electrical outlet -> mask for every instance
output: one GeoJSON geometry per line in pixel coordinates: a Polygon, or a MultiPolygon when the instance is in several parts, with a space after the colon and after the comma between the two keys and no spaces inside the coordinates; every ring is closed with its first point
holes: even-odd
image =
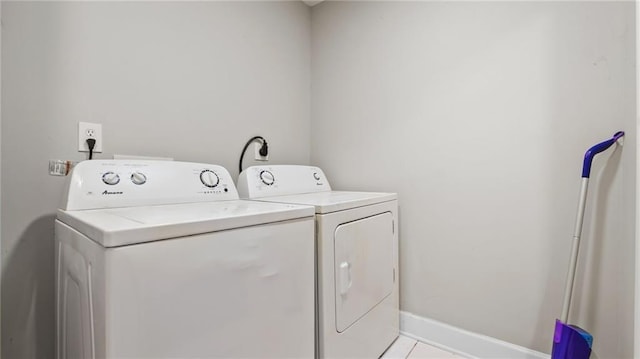
{"type": "Polygon", "coordinates": [[[96,153],[101,153],[103,148],[102,139],[102,125],[93,123],[79,122],[78,125],[78,152],[89,152],[88,146],[86,142],[87,139],[92,138],[96,140],[95,146],[93,152],[96,153]]]}
{"type": "Polygon", "coordinates": [[[255,142],[254,145],[254,159],[257,161],[268,161],[269,156],[267,153],[267,156],[261,156],[259,152],[260,148],[262,147],[262,143],[260,142],[255,142]]]}

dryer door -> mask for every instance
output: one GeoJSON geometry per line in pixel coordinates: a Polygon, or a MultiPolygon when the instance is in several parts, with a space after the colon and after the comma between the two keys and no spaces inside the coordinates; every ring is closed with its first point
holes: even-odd
{"type": "Polygon", "coordinates": [[[334,235],[334,256],[336,323],[336,329],[339,333],[344,331],[379,303],[392,292],[394,283],[393,250],[393,215],[389,211],[377,215],[339,225],[336,229],[334,235]]]}

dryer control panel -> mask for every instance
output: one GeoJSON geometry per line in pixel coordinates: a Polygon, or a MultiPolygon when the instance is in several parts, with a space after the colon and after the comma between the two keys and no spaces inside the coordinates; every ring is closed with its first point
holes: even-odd
{"type": "Polygon", "coordinates": [[[238,192],[242,198],[257,198],[286,195],[331,191],[331,187],[323,171],[318,167],[313,166],[291,165],[275,165],[273,166],[253,166],[246,169],[241,173],[238,179],[238,192]]]}
{"type": "Polygon", "coordinates": [[[66,210],[80,210],[123,207],[231,200],[239,198],[231,176],[226,169],[218,165],[184,162],[137,160],[92,160],[81,162],[75,166],[69,178],[60,208],[66,210]]]}

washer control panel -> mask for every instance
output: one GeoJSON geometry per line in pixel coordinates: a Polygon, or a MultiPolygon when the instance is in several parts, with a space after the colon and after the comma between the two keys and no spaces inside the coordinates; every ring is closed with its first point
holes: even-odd
{"type": "Polygon", "coordinates": [[[67,184],[67,192],[63,197],[61,209],[75,210],[167,204],[226,200],[238,199],[238,195],[229,171],[218,165],[186,162],[131,160],[92,160],[82,162],[75,166],[67,184]]]}
{"type": "Polygon", "coordinates": [[[253,166],[246,169],[239,175],[237,186],[241,198],[260,198],[264,197],[285,195],[318,192],[331,191],[331,188],[323,172],[320,168],[312,166],[284,165],[277,165],[273,166],[253,166]]]}

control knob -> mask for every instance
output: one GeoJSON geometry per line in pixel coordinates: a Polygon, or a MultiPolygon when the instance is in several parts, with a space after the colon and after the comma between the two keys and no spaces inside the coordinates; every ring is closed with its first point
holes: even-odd
{"type": "Polygon", "coordinates": [[[131,176],[131,180],[134,184],[139,185],[146,183],[147,179],[145,175],[143,173],[139,172],[133,172],[131,176]]]}
{"type": "Polygon", "coordinates": [[[219,178],[217,174],[211,170],[203,170],[200,174],[200,179],[203,184],[207,187],[211,188],[215,188],[219,183],[219,178]]]}
{"type": "Polygon", "coordinates": [[[274,176],[270,171],[264,170],[260,172],[260,178],[262,182],[266,185],[270,186],[274,184],[275,180],[274,176]]]}
{"type": "Polygon", "coordinates": [[[120,179],[119,175],[113,172],[107,172],[103,174],[102,179],[103,182],[108,185],[115,185],[119,183],[120,179]]]}

